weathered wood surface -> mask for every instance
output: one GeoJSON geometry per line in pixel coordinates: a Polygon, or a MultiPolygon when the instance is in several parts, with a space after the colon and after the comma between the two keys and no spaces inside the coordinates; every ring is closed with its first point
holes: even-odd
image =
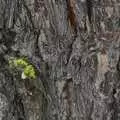
{"type": "Polygon", "coordinates": [[[120,41],[120,0],[0,0],[0,67],[0,120],[119,120],[120,118],[120,41]],[[27,56],[31,61],[40,71],[40,75],[36,81],[24,80],[26,81],[21,80],[20,76],[14,76],[8,65],[8,58],[11,56],[27,56]],[[39,69],[38,63],[40,65],[39,69]],[[45,92],[40,92],[41,90],[45,92]]]}

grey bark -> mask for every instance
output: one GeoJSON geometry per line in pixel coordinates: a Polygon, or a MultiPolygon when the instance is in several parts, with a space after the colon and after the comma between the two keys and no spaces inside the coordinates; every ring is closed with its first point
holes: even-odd
{"type": "Polygon", "coordinates": [[[120,118],[120,66],[120,0],[45,0],[0,0],[0,73],[0,120],[119,120],[120,118]],[[36,67],[39,72],[39,74],[36,80],[22,80],[19,72],[17,75],[9,68],[8,61],[8,57],[21,57],[26,56],[32,64],[36,67]],[[72,9],[74,14],[74,19],[72,22],[71,15],[70,9],[72,9]]]}

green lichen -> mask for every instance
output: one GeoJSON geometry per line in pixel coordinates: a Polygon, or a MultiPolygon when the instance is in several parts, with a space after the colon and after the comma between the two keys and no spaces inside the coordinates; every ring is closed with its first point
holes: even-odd
{"type": "Polygon", "coordinates": [[[35,67],[31,64],[29,63],[27,59],[23,58],[12,58],[9,60],[9,64],[11,68],[15,68],[22,71],[21,77],[23,78],[21,79],[32,78],[30,79],[35,79],[37,77],[35,67]]]}

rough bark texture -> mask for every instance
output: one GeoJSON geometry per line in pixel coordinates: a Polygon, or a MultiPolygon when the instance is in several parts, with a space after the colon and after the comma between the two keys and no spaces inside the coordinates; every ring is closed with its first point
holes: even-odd
{"type": "Polygon", "coordinates": [[[0,120],[119,120],[120,118],[120,1],[118,0],[0,0],[0,73],[0,120]],[[21,76],[18,72],[17,76],[9,67],[7,58],[12,57],[17,57],[26,56],[30,61],[31,63],[35,65],[39,72],[39,75],[36,80],[21,80],[21,76]]]}

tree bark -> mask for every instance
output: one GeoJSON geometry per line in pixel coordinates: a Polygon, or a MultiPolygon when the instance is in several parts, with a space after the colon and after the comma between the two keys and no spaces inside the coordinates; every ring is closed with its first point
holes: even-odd
{"type": "Polygon", "coordinates": [[[120,118],[120,96],[119,98],[120,90],[120,4],[119,0],[0,0],[0,67],[0,120],[119,120],[120,118]],[[32,80],[28,79],[22,80],[19,71],[16,75],[10,68],[8,63],[10,57],[16,57],[20,58],[24,56],[35,66],[39,73],[36,80],[32,80]]]}

